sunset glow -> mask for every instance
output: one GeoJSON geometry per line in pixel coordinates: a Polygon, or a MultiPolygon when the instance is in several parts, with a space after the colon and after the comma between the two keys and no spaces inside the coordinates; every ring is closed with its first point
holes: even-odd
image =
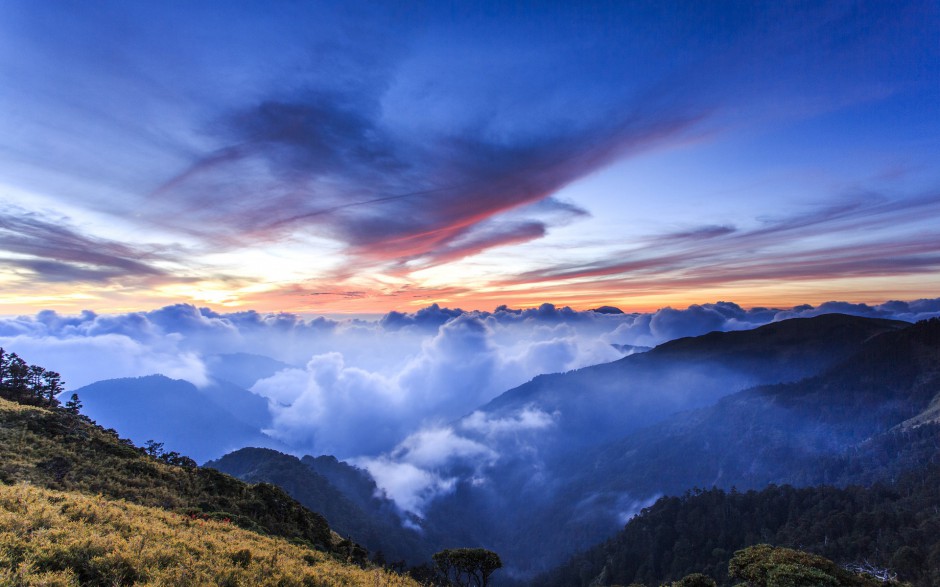
{"type": "Polygon", "coordinates": [[[490,310],[501,304],[522,308],[549,302],[581,310],[610,304],[630,312],[730,299],[746,307],[931,298],[940,292],[940,22],[936,3],[824,3],[803,10],[713,3],[492,6],[281,3],[124,3],[5,2],[0,9],[0,304],[2,315],[30,314],[44,308],[65,312],[128,312],[183,302],[223,310],[340,314],[410,311],[430,305],[490,310]]]}

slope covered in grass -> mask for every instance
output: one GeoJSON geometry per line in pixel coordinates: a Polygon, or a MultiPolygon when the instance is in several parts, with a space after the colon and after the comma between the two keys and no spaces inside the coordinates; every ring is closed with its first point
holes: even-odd
{"type": "Polygon", "coordinates": [[[190,511],[230,519],[242,527],[290,539],[326,550],[336,549],[336,541],[324,517],[302,506],[277,487],[266,484],[250,485],[215,470],[169,465],[147,455],[128,441],[82,417],[62,410],[27,406],[0,399],[0,483],[11,484],[23,482],[52,489],[103,495],[144,505],[179,511],[190,511]]]}
{"type": "Polygon", "coordinates": [[[226,519],[212,520],[106,498],[20,485],[0,485],[0,584],[62,586],[85,585],[180,585],[337,586],[341,585],[416,586],[412,580],[381,569],[363,569],[338,562],[330,555],[293,544],[282,538],[268,537],[239,528],[226,519]]]}

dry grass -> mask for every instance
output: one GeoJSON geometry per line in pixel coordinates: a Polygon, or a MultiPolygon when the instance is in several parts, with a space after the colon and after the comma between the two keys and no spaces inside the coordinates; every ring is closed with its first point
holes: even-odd
{"type": "Polygon", "coordinates": [[[238,525],[266,534],[284,537],[329,549],[336,549],[328,525],[321,516],[305,509],[280,490],[268,485],[250,485],[213,470],[171,466],[149,457],[114,433],[63,411],[31,407],[0,399],[0,483],[11,484],[25,483],[50,489],[94,495],[100,494],[112,499],[123,499],[141,505],[181,511],[197,511],[218,518],[229,518],[238,525]]]}
{"type": "Polygon", "coordinates": [[[412,580],[380,569],[367,570],[337,562],[329,555],[239,528],[228,522],[193,518],[164,510],[101,497],[42,489],[24,484],[0,486],[0,586],[142,585],[317,586],[362,585],[367,586],[417,586],[412,580]]]}

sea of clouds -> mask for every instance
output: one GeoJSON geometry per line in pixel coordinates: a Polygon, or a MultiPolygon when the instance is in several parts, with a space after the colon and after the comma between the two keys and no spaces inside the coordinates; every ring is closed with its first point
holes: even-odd
{"type": "Polygon", "coordinates": [[[69,390],[103,379],[160,374],[205,386],[212,380],[206,359],[222,353],[254,353],[282,361],[290,366],[255,383],[251,391],[268,398],[273,423],[268,433],[305,454],[331,454],[363,464],[403,509],[419,514],[427,500],[452,486],[454,480],[439,473],[459,461],[487,464],[497,459],[507,436],[522,430],[540,430],[551,426],[554,416],[535,409],[496,421],[474,410],[500,394],[542,373],[562,372],[621,358],[625,354],[612,345],[652,346],[677,338],[710,332],[748,329],[777,320],[836,312],[911,321],[940,316],[939,298],[871,305],[834,302],[783,309],[743,308],[731,302],[696,305],[683,309],[664,308],[651,313],[621,313],[609,311],[578,311],[546,304],[526,311],[501,307],[491,312],[452,310],[433,305],[412,313],[391,312],[375,320],[318,318],[306,319],[290,313],[263,314],[252,311],[221,313],[183,303],[146,312],[106,315],[86,311],[74,316],[50,312],[0,319],[0,347],[21,355],[26,361],[60,371],[69,390]]]}

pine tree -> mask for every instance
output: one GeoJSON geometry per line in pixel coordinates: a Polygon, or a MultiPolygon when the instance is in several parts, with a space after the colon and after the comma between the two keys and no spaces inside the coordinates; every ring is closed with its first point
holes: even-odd
{"type": "Polygon", "coordinates": [[[77,393],[73,393],[70,399],[66,403],[64,407],[67,412],[74,414],[78,414],[82,408],[82,404],[77,393]]]}

